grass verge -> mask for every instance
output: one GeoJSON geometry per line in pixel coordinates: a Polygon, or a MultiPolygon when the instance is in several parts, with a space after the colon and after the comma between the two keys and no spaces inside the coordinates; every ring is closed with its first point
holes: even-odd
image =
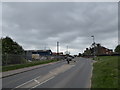
{"type": "Polygon", "coordinates": [[[98,60],[97,61],[97,62],[93,64],[93,73],[92,80],[92,84],[91,88],[118,88],[118,57],[120,56],[102,56],[98,58],[100,59],[98,60]]]}
{"type": "Polygon", "coordinates": [[[2,68],[2,72],[13,70],[19,69],[22,68],[29,67],[37,65],[51,63],[52,62],[56,62],[58,60],[48,60],[46,61],[35,61],[23,64],[19,64],[7,66],[3,66],[2,68]]]}

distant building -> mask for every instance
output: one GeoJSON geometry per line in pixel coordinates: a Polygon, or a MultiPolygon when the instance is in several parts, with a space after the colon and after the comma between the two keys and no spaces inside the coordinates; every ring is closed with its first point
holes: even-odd
{"type": "Polygon", "coordinates": [[[63,52],[58,52],[60,53],[53,52],[52,55],[63,55],[63,52]]]}
{"type": "Polygon", "coordinates": [[[33,49],[32,54],[40,54],[38,55],[43,56],[52,55],[52,51],[50,50],[34,50],[33,49]]]}
{"type": "Polygon", "coordinates": [[[102,55],[100,54],[105,54],[109,55],[113,54],[113,50],[112,49],[104,48],[106,47],[101,47],[99,50],[99,54],[102,55]]]}
{"type": "Polygon", "coordinates": [[[52,55],[52,51],[50,50],[26,50],[25,52],[26,58],[30,60],[33,59],[38,59],[42,56],[51,56],[52,55]]]}
{"type": "Polygon", "coordinates": [[[94,51],[95,53],[95,55],[111,55],[113,54],[113,50],[111,49],[109,49],[100,45],[101,44],[95,44],[95,49],[94,47],[86,48],[86,49],[83,54],[83,55],[92,56],[94,55],[94,51]]]}

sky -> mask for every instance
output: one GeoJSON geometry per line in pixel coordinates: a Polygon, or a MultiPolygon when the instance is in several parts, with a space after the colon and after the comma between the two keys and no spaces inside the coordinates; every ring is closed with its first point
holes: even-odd
{"type": "Polygon", "coordinates": [[[72,55],[80,53],[82,53],[85,49],[90,47],[93,42],[93,38],[90,36],[94,35],[96,44],[97,43],[99,43],[103,46],[107,48],[112,49],[114,50],[118,43],[118,3],[116,2],[6,2],[2,3],[2,37],[6,37],[7,36],[11,37],[14,41],[18,42],[25,50],[49,49],[50,49],[54,52],[57,52],[56,47],[57,41],[59,42],[60,50],[60,52],[64,52],[67,50],[67,46],[68,46],[68,50],[72,55]]]}

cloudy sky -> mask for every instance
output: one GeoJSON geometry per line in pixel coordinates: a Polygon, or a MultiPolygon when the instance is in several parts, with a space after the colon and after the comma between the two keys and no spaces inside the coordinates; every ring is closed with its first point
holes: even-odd
{"type": "Polygon", "coordinates": [[[34,49],[45,49],[45,46],[47,50],[49,47],[52,51],[56,51],[56,42],[59,41],[60,43],[60,51],[61,51],[65,52],[67,46],[71,54],[76,54],[81,53],[86,49],[84,48],[90,47],[93,41],[91,35],[95,35],[95,42],[100,44],[110,49],[114,49],[115,47],[118,43],[118,9],[117,2],[109,2],[111,3],[105,2],[54,2],[8,2],[2,4],[2,35],[3,37],[7,36],[11,37],[14,41],[18,42],[25,50],[34,49]]]}

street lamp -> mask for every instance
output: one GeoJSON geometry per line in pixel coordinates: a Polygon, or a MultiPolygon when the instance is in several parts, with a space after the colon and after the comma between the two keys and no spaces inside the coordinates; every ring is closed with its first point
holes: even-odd
{"type": "Polygon", "coordinates": [[[93,51],[94,54],[94,58],[92,59],[95,59],[95,40],[94,35],[90,36],[93,37],[93,44],[94,48],[93,46],[94,52],[93,51]]]}

